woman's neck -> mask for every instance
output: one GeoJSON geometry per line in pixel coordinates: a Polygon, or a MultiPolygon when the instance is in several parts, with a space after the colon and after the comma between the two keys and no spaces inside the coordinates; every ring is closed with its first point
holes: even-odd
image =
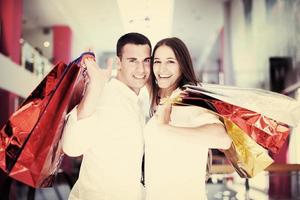
{"type": "Polygon", "coordinates": [[[158,95],[159,93],[159,97],[161,98],[164,98],[170,96],[172,93],[176,88],[168,88],[164,89],[160,89],[158,95]]]}

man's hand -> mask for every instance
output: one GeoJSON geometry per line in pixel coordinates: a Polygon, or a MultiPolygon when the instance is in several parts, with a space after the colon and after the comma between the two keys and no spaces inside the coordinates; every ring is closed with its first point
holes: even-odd
{"type": "MultiPolygon", "coordinates": [[[[100,68],[97,64],[94,59],[88,57],[83,60],[83,67],[84,65],[87,69],[87,71],[89,79],[89,83],[94,84],[92,83],[104,83],[108,81],[111,76],[113,61],[112,57],[111,59],[110,57],[107,62],[107,67],[104,69],[100,68]]],[[[97,85],[99,84],[95,84],[97,85]]]]}
{"type": "Polygon", "coordinates": [[[112,68],[113,61],[112,59],[108,59],[107,66],[107,68],[103,69],[100,68],[94,60],[95,59],[89,58],[85,58],[83,61],[82,65],[87,68],[88,82],[87,88],[86,90],[83,98],[78,106],[77,111],[77,115],[78,119],[86,118],[87,117],[93,114],[96,110],[97,104],[99,103],[99,99],[101,95],[106,82],[110,79],[112,68]]]}

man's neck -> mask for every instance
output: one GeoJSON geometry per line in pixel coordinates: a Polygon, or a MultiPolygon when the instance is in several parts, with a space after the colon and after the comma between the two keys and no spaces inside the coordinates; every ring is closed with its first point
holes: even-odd
{"type": "Polygon", "coordinates": [[[121,82],[125,85],[131,90],[138,96],[140,91],[140,89],[136,89],[132,88],[123,81],[123,80],[118,77],[120,76],[116,76],[116,79],[121,82]]]}

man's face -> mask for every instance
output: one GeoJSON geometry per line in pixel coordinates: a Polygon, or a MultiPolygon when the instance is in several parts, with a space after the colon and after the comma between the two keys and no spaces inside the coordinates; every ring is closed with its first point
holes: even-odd
{"type": "Polygon", "coordinates": [[[140,90],[146,83],[149,77],[150,73],[150,54],[151,56],[150,47],[147,45],[126,44],[122,49],[122,55],[118,63],[119,67],[118,73],[117,75],[117,79],[121,81],[137,94],[138,94],[140,90]]]}

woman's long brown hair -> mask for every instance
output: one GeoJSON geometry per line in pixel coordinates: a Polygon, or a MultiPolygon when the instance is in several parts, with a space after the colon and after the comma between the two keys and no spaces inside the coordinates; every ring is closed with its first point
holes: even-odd
{"type": "Polygon", "coordinates": [[[174,37],[170,38],[166,38],[159,41],[154,47],[151,62],[151,76],[150,80],[151,86],[150,99],[151,97],[150,113],[151,117],[154,114],[156,105],[158,105],[160,99],[159,98],[159,88],[156,82],[156,79],[153,70],[154,58],[156,50],[161,46],[167,46],[171,48],[172,49],[179,64],[179,67],[182,74],[180,78],[176,81],[177,85],[175,88],[181,87],[186,84],[191,84],[195,85],[199,82],[198,81],[195,75],[195,74],[191,57],[187,47],[186,46],[183,41],[178,38],[174,37]]]}

